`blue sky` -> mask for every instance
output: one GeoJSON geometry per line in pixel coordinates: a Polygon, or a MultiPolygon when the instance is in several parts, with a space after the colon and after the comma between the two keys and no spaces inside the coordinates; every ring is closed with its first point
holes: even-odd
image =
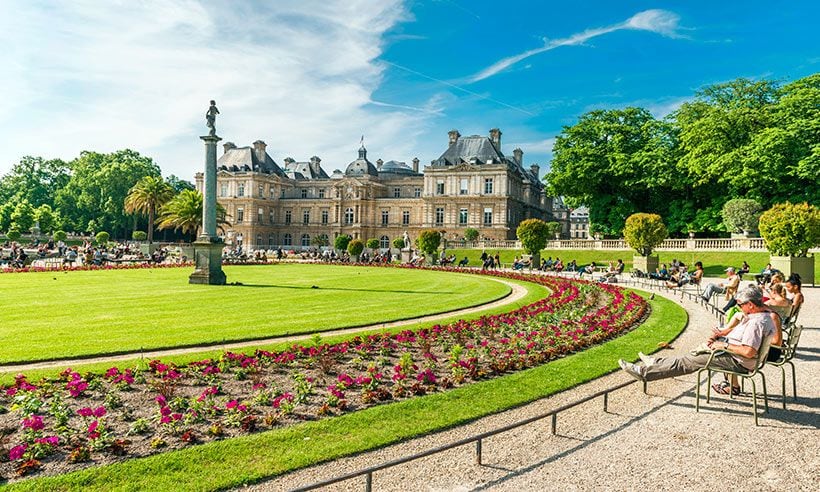
{"type": "Polygon", "coordinates": [[[678,2],[587,2],[428,0],[279,0],[275,2],[128,1],[124,2],[3,0],[0,21],[0,93],[4,98],[0,110],[0,175],[25,155],[72,159],[82,150],[111,151],[129,147],[154,158],[164,172],[189,179],[202,168],[204,119],[209,99],[216,99],[222,113],[217,121],[218,135],[241,146],[262,138],[277,163],[290,156],[301,162],[317,154],[326,170],[342,169],[355,158],[362,134],[371,159],[430,162],[445,150],[448,130],[485,135],[491,127],[502,129],[502,152],[522,147],[526,164],[538,163],[546,170],[554,137],[588,110],[639,105],[663,117],[704,86],[741,77],[792,80],[820,71],[820,45],[815,21],[820,17],[820,3],[812,1],[678,2]]]}

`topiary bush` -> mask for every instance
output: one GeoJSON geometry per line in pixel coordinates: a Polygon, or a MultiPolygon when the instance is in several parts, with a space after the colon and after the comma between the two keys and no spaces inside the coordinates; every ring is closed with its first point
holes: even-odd
{"type": "Polygon", "coordinates": [[[132,239],[138,241],[145,241],[147,238],[147,233],[144,231],[133,231],[132,234],[132,239]]]}
{"type": "Polygon", "coordinates": [[[337,236],[334,241],[334,245],[335,249],[343,251],[346,250],[352,238],[350,236],[345,234],[340,234],[342,235],[337,236]]]}
{"type": "Polygon", "coordinates": [[[378,249],[380,246],[380,242],[377,238],[372,238],[367,241],[366,245],[368,249],[374,250],[378,249]]]}
{"type": "Polygon", "coordinates": [[[365,246],[364,242],[360,239],[354,239],[349,242],[347,246],[347,250],[350,255],[354,257],[358,257],[363,251],[365,246]]]}
{"type": "Polygon", "coordinates": [[[396,237],[392,242],[393,247],[394,247],[400,250],[406,247],[403,237],[396,237]]]}
{"type": "Polygon", "coordinates": [[[10,242],[15,242],[19,240],[21,236],[21,232],[17,229],[13,227],[7,231],[6,236],[10,242]]]}
{"type": "Polygon", "coordinates": [[[61,230],[59,230],[54,232],[53,237],[54,241],[66,241],[67,239],[67,233],[61,230]]]}
{"type": "Polygon", "coordinates": [[[465,240],[470,241],[474,241],[478,239],[479,235],[479,231],[473,228],[466,228],[464,232],[464,234],[465,240]]]}
{"type": "Polygon", "coordinates": [[[820,208],[806,203],[798,204],[784,203],[775,205],[760,216],[759,229],[762,236],[770,253],[776,256],[807,256],[809,249],[820,245],[820,208]]]}
{"type": "Polygon", "coordinates": [[[525,252],[532,255],[537,253],[544,248],[550,235],[550,229],[547,223],[539,219],[533,219],[523,220],[519,225],[516,231],[517,236],[520,241],[525,252]]]}
{"type": "Polygon", "coordinates": [[[757,201],[753,199],[742,199],[738,198],[727,201],[724,205],[721,212],[724,224],[730,232],[741,232],[746,233],[757,230],[760,215],[763,209],[761,204],[757,201]]]}
{"type": "Polygon", "coordinates": [[[436,230],[424,230],[419,235],[416,241],[416,243],[419,249],[426,254],[431,256],[435,262],[435,256],[434,254],[440,245],[441,241],[441,233],[436,230]]]}
{"type": "Polygon", "coordinates": [[[663,243],[668,235],[668,231],[661,217],[656,214],[637,213],[628,217],[625,222],[625,226],[623,232],[624,239],[631,248],[635,249],[638,254],[642,256],[649,256],[656,247],[663,243]]]}
{"type": "Polygon", "coordinates": [[[97,244],[101,246],[105,245],[109,242],[110,238],[110,234],[108,232],[102,231],[98,233],[97,233],[95,237],[96,241],[97,244]]]}

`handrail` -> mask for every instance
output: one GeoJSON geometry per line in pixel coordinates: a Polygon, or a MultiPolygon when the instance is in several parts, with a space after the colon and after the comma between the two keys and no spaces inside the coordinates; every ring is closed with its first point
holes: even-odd
{"type": "MultiPolygon", "coordinates": [[[[365,491],[372,492],[372,479],[373,473],[471,443],[476,443],[476,462],[481,466],[482,452],[482,440],[493,436],[546,418],[551,416],[551,432],[554,436],[556,430],[558,413],[565,411],[599,397],[604,396],[604,411],[607,411],[609,393],[624,388],[637,382],[637,380],[631,380],[607,389],[599,391],[575,401],[561,406],[548,412],[524,419],[493,430],[487,431],[418,453],[399,458],[315,483],[291,489],[293,492],[310,491],[362,476],[366,476],[365,491]]],[[[647,386],[644,382],[644,392],[647,386]]]]}

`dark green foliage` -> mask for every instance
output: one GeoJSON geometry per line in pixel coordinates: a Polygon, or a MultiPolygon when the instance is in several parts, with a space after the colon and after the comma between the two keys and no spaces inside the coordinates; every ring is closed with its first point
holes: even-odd
{"type": "Polygon", "coordinates": [[[402,237],[397,237],[392,241],[393,247],[397,248],[398,249],[402,249],[406,246],[402,237]]]}
{"type": "Polygon", "coordinates": [[[440,245],[441,241],[441,235],[439,231],[435,230],[422,230],[416,241],[416,243],[419,249],[426,254],[433,256],[440,245]]]}
{"type": "Polygon", "coordinates": [[[479,231],[473,228],[466,228],[464,232],[464,236],[467,241],[474,241],[478,239],[479,235],[479,231]]]}
{"type": "Polygon", "coordinates": [[[100,246],[105,246],[108,242],[110,238],[110,234],[108,232],[102,231],[98,233],[97,233],[95,237],[96,243],[100,246]]]}
{"type": "Polygon", "coordinates": [[[340,234],[340,235],[336,237],[334,241],[334,245],[335,249],[343,251],[347,249],[348,245],[352,238],[348,235],[344,234],[340,234]]]}
{"type": "Polygon", "coordinates": [[[776,205],[762,214],[759,225],[761,235],[765,239],[767,248],[773,255],[782,256],[806,256],[809,249],[820,245],[820,210],[815,206],[806,203],[794,205],[790,203],[785,203],[776,205]]]}
{"type": "Polygon", "coordinates": [[[759,202],[753,199],[745,199],[740,198],[727,201],[722,208],[722,217],[725,225],[730,232],[747,232],[757,230],[757,226],[760,215],[762,211],[762,207],[759,202]]]}
{"type": "Polygon", "coordinates": [[[362,252],[365,246],[364,242],[360,239],[354,239],[349,242],[347,246],[347,250],[350,255],[354,257],[358,257],[362,252]]]}
{"type": "Polygon", "coordinates": [[[374,250],[378,249],[380,245],[379,239],[373,238],[372,238],[368,240],[367,241],[366,245],[368,249],[374,250]]]}

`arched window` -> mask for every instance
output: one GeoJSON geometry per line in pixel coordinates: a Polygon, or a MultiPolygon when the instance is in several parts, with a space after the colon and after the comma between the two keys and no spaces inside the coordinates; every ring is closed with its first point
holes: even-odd
{"type": "Polygon", "coordinates": [[[390,247],[390,241],[388,236],[384,235],[380,237],[380,248],[385,249],[390,247]]]}
{"type": "Polygon", "coordinates": [[[305,247],[309,247],[310,245],[310,235],[308,234],[303,234],[301,237],[301,246],[305,247]]]}
{"type": "Polygon", "coordinates": [[[271,233],[268,237],[268,247],[272,249],[276,244],[276,238],[275,234],[271,233]]]}
{"type": "Polygon", "coordinates": [[[262,234],[257,234],[256,239],[256,244],[254,245],[255,249],[258,249],[263,247],[263,238],[262,234]]]}
{"type": "Polygon", "coordinates": [[[354,213],[352,208],[348,208],[345,210],[344,217],[344,223],[348,225],[353,224],[354,220],[354,213]]]}
{"type": "Polygon", "coordinates": [[[283,245],[288,246],[292,245],[292,236],[290,233],[286,233],[283,237],[283,245]]]}

